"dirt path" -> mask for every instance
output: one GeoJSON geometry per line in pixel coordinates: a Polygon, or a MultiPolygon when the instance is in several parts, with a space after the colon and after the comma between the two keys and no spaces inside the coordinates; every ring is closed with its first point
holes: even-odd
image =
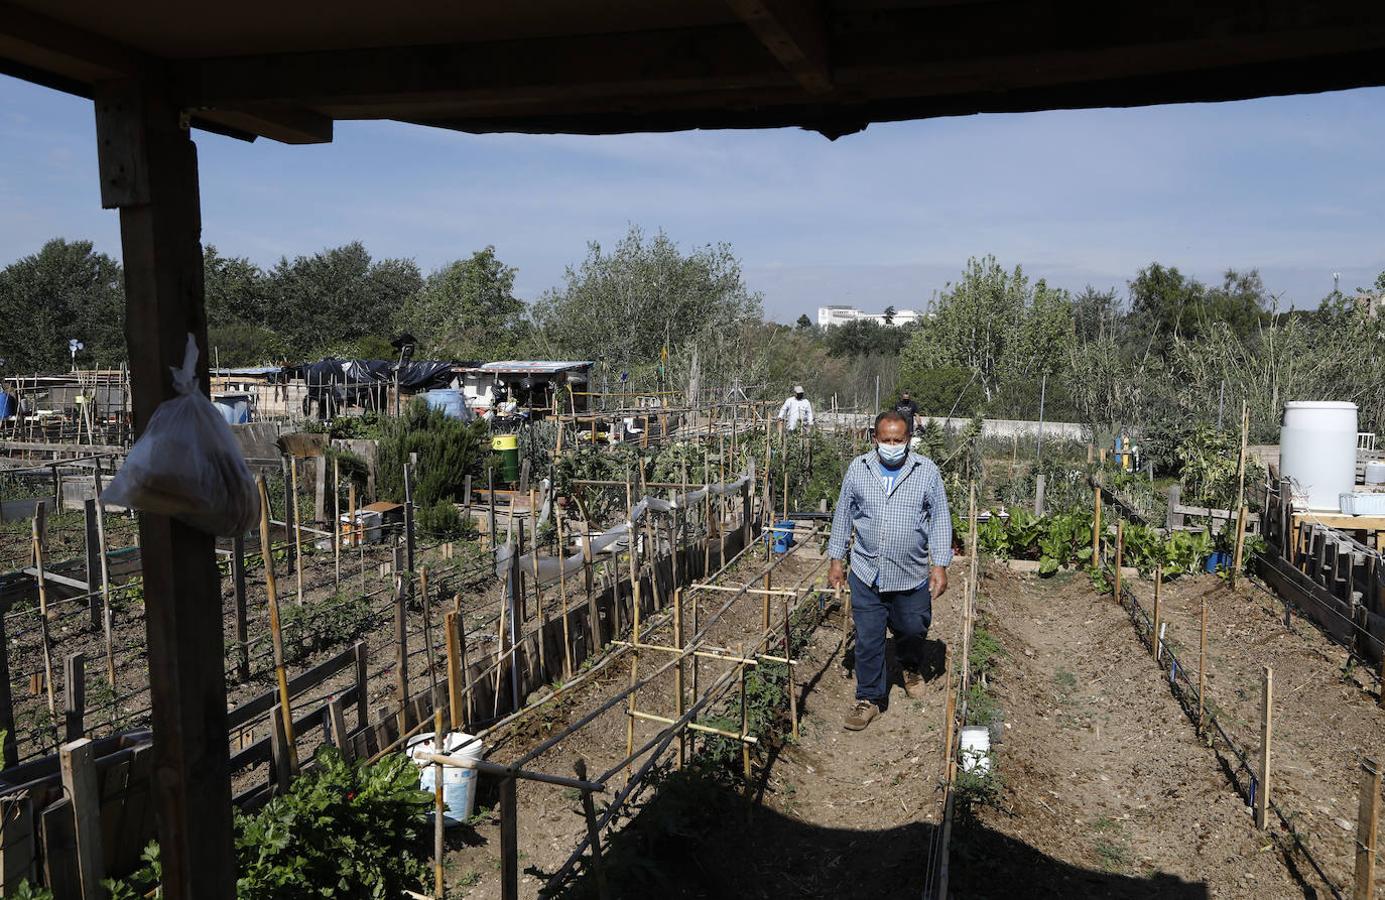
{"type": "Polygon", "coordinates": [[[980,624],[994,636],[1002,651],[992,681],[999,719],[997,762],[1003,785],[996,806],[977,806],[974,817],[962,814],[953,848],[952,886],[956,897],[1250,898],[1312,896],[1294,879],[1271,840],[1253,829],[1248,808],[1231,790],[1214,754],[1197,740],[1189,722],[1136,637],[1126,613],[1108,598],[1098,596],[1083,575],[1067,573],[1043,580],[999,570],[984,580],[980,624]]]}
{"type": "MultiPolygon", "coordinates": [[[[959,627],[954,607],[959,584],[940,602],[931,644],[937,667],[922,699],[908,699],[896,686],[887,712],[862,733],[845,732],[840,723],[854,700],[854,682],[842,664],[849,656],[849,612],[832,613],[811,633],[797,668],[801,723],[799,740],[757,754],[755,776],[743,790],[729,786],[726,780],[665,772],[639,800],[607,849],[612,876],[644,895],[655,890],[676,898],[873,896],[917,898],[923,886],[936,824],[941,818],[939,782],[945,700],[940,653],[959,627]]],[[[549,787],[520,785],[521,896],[530,897],[578,842],[583,828],[576,796],[549,787]]],[[[457,885],[457,895],[477,898],[498,896],[498,822],[485,815],[479,823],[450,836],[449,885],[457,885]]],[[[544,771],[569,771],[575,757],[585,756],[595,772],[618,761],[624,749],[624,707],[603,716],[543,757],[544,771]]],[[[761,610],[757,599],[726,616],[712,642],[732,647],[759,629],[761,610]]],[[[542,728],[555,728],[593,707],[607,692],[599,685],[542,728]]],[[[822,566],[806,556],[785,568],[778,586],[811,572],[821,582],[822,566]]],[[[671,693],[652,689],[641,692],[640,709],[670,714],[671,693]]],[[[628,683],[628,668],[619,668],[603,682],[610,688],[628,683]]],[[[594,897],[594,886],[579,880],[569,894],[594,897]]],[[[654,734],[658,726],[638,729],[637,743],[654,734]]]]}

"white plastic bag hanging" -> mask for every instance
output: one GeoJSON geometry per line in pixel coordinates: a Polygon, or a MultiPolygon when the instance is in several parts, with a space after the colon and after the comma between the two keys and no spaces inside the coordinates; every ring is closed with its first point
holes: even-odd
{"type": "Polygon", "coordinates": [[[198,352],[194,336],[189,333],[183,366],[172,370],[173,385],[179,396],[161,403],[103,495],[104,503],[172,517],[200,530],[219,536],[240,536],[252,528],[260,513],[257,487],[230,428],[211,402],[198,389],[195,377],[198,352]]]}

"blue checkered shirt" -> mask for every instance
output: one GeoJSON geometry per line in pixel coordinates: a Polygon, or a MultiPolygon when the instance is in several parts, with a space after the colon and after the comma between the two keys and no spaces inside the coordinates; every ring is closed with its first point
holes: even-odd
{"type": "Polygon", "coordinates": [[[873,450],[853,460],[847,469],[835,511],[827,555],[836,561],[845,558],[853,528],[857,536],[852,551],[851,569],[857,577],[883,591],[912,590],[928,580],[930,564],[946,567],[952,559],[952,523],[940,471],[930,459],[911,452],[896,475],[893,490],[887,494],[879,457],[873,450]]]}

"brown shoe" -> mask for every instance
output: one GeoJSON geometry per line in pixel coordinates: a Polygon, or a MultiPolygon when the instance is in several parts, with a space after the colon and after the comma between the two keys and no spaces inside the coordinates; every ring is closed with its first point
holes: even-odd
{"type": "Polygon", "coordinates": [[[903,680],[903,688],[906,696],[912,699],[920,699],[924,693],[924,682],[922,676],[917,672],[905,669],[902,674],[903,680]]]}
{"type": "Polygon", "coordinates": [[[844,720],[844,729],[858,731],[864,730],[874,718],[878,716],[881,711],[879,706],[868,700],[858,700],[850,713],[844,720]]]}

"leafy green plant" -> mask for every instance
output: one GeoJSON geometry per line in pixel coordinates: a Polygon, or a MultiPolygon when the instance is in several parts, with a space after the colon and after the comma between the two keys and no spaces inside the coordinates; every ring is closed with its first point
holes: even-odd
{"type": "Polygon", "coordinates": [[[102,885],[108,893],[109,900],[140,900],[147,897],[161,898],[163,894],[161,883],[162,871],[158,843],[152,840],[145,848],[141,855],[142,866],[131,875],[123,879],[103,879],[102,885]]]}
{"type": "Polygon", "coordinates": [[[346,761],[330,746],[315,754],[316,768],[297,779],[288,794],[275,798],[254,816],[237,815],[236,846],[241,868],[236,892],[242,900],[262,900],[310,896],[382,899],[398,897],[406,889],[417,889],[427,870],[425,840],[431,796],[418,789],[419,775],[413,763],[402,754],[389,756],[374,765],[346,761]]]}
{"type": "MultiPolygon", "coordinates": [[[[19,882],[14,891],[5,896],[11,900],[54,900],[54,893],[46,887],[31,885],[29,881],[26,879],[19,882]]],[[[119,900],[119,898],[113,898],[113,900],[119,900]]]]}

